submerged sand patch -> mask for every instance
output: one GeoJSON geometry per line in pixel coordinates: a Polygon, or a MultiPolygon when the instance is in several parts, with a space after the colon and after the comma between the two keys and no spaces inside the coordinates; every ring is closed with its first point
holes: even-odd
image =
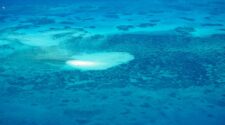
{"type": "Polygon", "coordinates": [[[134,56],[126,52],[100,52],[102,53],[82,54],[73,56],[72,59],[66,61],[66,64],[73,69],[84,70],[105,70],[119,65],[128,63],[129,62],[134,59],[134,56]]]}

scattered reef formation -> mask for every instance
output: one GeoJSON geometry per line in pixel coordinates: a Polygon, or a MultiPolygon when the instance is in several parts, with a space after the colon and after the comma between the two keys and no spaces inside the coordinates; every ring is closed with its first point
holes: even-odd
{"type": "MultiPolygon", "coordinates": [[[[55,6],[40,5],[36,6],[11,6],[3,12],[0,9],[0,124],[9,125],[75,125],[104,125],[110,123],[114,125],[120,124],[139,125],[148,123],[154,125],[171,124],[176,125],[184,123],[193,124],[202,124],[209,123],[223,125],[225,113],[225,85],[225,35],[223,15],[224,11],[224,2],[213,1],[208,4],[200,3],[196,1],[190,5],[178,0],[165,6],[150,4],[146,1],[143,7],[136,5],[139,1],[135,1],[131,7],[132,1],[126,2],[119,2],[119,5],[105,4],[98,5],[86,3],[81,5],[77,3],[66,6],[62,4],[55,6]],[[85,71],[67,69],[66,61],[75,55],[97,53],[99,52],[124,52],[132,54],[135,58],[128,63],[121,63],[106,70],[96,71],[89,70],[85,71]],[[182,3],[181,7],[177,2],[182,3]]],[[[121,61],[116,58],[111,58],[106,62],[121,61]]],[[[164,0],[168,4],[168,0],[164,0]]]]}

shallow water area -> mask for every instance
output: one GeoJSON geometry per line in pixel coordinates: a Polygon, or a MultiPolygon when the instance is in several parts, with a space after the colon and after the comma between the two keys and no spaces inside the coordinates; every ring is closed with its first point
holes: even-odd
{"type": "Polygon", "coordinates": [[[171,0],[123,0],[53,0],[0,0],[0,125],[225,125],[225,107],[225,2],[221,0],[203,0],[197,1],[171,0]]]}

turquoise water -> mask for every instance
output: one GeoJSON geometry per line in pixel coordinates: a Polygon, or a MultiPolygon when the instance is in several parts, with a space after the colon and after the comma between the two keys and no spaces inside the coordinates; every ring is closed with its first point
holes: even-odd
{"type": "Polygon", "coordinates": [[[225,125],[225,10],[225,2],[221,0],[202,0],[198,1],[192,0],[138,0],[65,0],[49,1],[39,0],[0,0],[0,8],[0,125],[225,125]]]}

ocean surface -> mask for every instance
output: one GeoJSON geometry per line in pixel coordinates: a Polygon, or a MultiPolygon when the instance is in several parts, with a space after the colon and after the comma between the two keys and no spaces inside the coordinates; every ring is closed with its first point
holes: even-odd
{"type": "Polygon", "coordinates": [[[0,0],[0,125],[225,125],[225,0],[220,0],[0,0]]]}

